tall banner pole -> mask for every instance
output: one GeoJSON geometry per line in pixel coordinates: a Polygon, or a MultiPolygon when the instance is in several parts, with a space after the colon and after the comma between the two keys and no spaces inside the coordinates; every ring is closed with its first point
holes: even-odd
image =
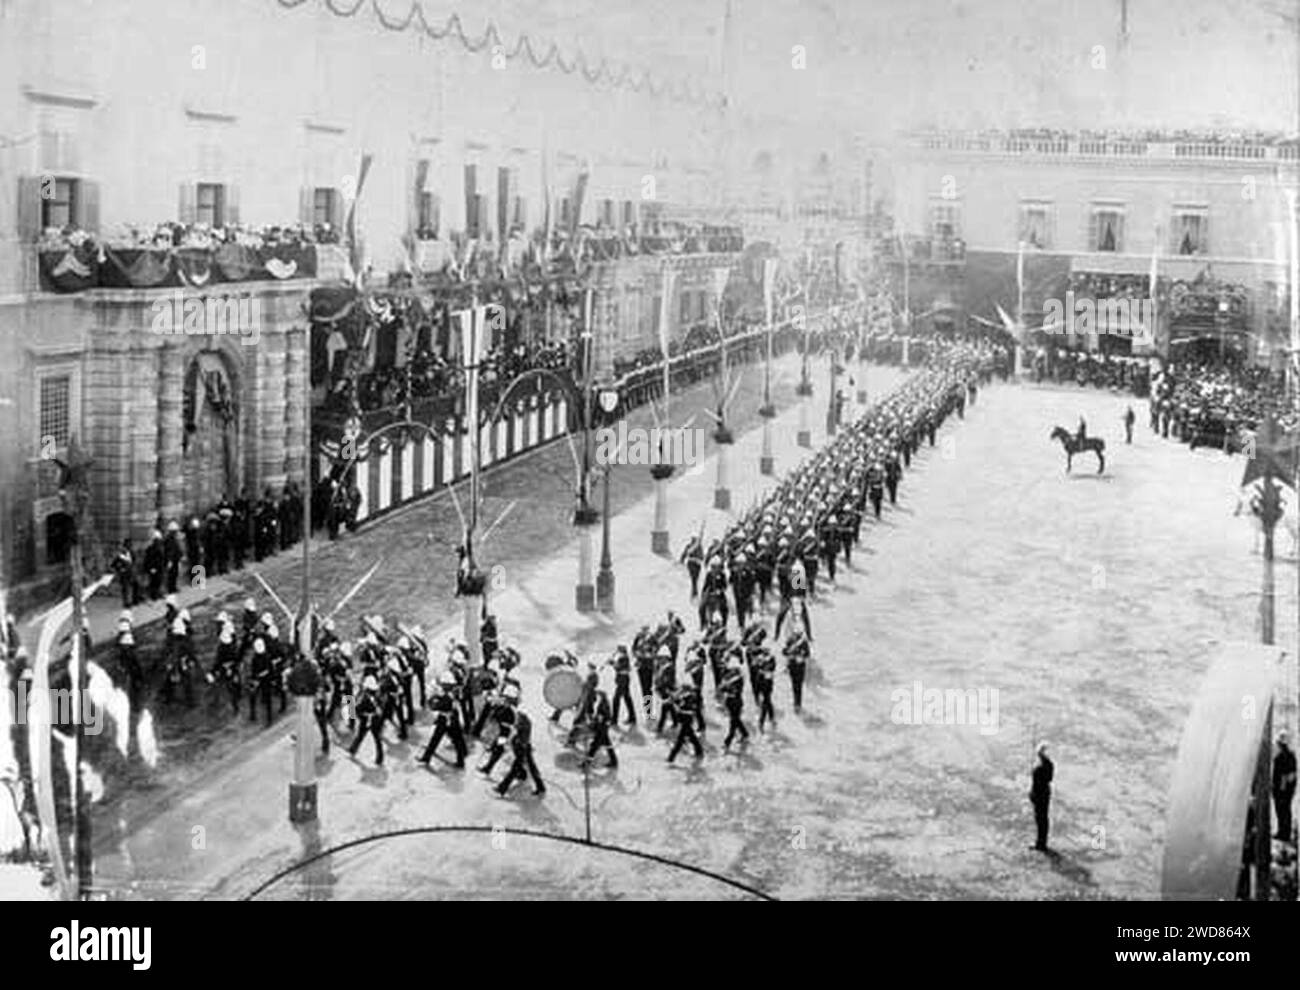
{"type": "MultiPolygon", "coordinates": [[[[660,339],[663,363],[663,417],[662,430],[671,430],[671,386],[669,332],[675,274],[666,261],[663,268],[659,321],[660,339]]],[[[661,463],[650,467],[655,493],[654,524],[651,533],[651,548],[653,553],[663,556],[670,555],[670,542],[668,512],[668,482],[673,472],[673,465],[661,463]]]]}
{"type": "Polygon", "coordinates": [[[479,370],[482,339],[482,325],[485,320],[486,308],[479,306],[477,288],[471,297],[471,308],[461,313],[466,382],[466,426],[470,442],[470,505],[464,541],[465,561],[472,582],[471,593],[462,594],[463,622],[463,633],[472,666],[482,666],[483,662],[479,632],[479,616],[482,603],[482,591],[478,587],[478,565],[473,551],[479,512],[479,474],[481,462],[481,434],[479,422],[479,370]]]}
{"type": "Polygon", "coordinates": [[[289,679],[297,710],[297,723],[293,780],[290,786],[290,821],[302,825],[318,819],[318,788],[316,778],[314,741],[317,735],[314,713],[315,697],[319,684],[320,674],[314,661],[314,617],[312,613],[310,593],[311,571],[310,545],[312,534],[312,494],[314,487],[311,472],[312,448],[312,412],[310,326],[304,333],[303,389],[305,437],[303,467],[303,569],[298,631],[298,657],[289,679]]]}
{"type": "Polygon", "coordinates": [[[763,283],[766,335],[766,350],[763,405],[759,414],[763,418],[762,449],[760,457],[760,473],[765,477],[774,475],[773,434],[772,421],[775,415],[775,410],[771,396],[771,385],[773,354],[774,316],[774,303],[773,296],[776,259],[768,258],[764,260],[763,283]]]}

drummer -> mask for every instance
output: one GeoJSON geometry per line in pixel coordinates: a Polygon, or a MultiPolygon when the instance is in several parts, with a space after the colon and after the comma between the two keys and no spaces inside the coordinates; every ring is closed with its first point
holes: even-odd
{"type": "MultiPolygon", "coordinates": [[[[544,665],[547,672],[547,684],[552,683],[552,673],[557,670],[571,670],[576,677],[576,669],[578,665],[578,658],[567,649],[553,652],[546,658],[544,665]]],[[[578,703],[578,697],[574,697],[573,701],[568,704],[556,707],[550,692],[544,689],[544,696],[548,703],[552,704],[554,709],[550,719],[552,723],[559,724],[561,715],[566,708],[578,703]]]]}

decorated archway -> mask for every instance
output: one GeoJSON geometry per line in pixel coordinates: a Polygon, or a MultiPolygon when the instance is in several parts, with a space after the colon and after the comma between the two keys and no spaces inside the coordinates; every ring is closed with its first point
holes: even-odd
{"type": "Polygon", "coordinates": [[[184,378],[183,402],[182,466],[184,503],[189,509],[216,504],[223,496],[240,490],[239,414],[238,385],[228,361],[218,350],[199,352],[190,362],[184,378]]]}

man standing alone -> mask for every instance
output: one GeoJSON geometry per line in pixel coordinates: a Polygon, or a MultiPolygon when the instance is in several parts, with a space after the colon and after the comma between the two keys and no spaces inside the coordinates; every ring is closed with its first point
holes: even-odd
{"type": "Polygon", "coordinates": [[[1038,762],[1032,772],[1032,787],[1029,795],[1034,811],[1037,833],[1037,839],[1034,850],[1048,852],[1047,840],[1049,825],[1049,807],[1051,795],[1051,784],[1054,772],[1054,763],[1048,758],[1046,742],[1041,742],[1037,748],[1038,762]]]}

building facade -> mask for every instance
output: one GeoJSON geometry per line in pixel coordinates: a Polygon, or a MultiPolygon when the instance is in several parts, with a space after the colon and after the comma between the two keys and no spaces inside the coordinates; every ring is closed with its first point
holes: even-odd
{"type": "MultiPolygon", "coordinates": [[[[354,17],[326,2],[148,0],[112,6],[83,0],[20,0],[0,6],[0,579],[11,588],[51,589],[66,577],[69,521],[62,513],[54,465],[74,435],[93,459],[91,521],[106,552],[122,537],[144,540],[157,517],[182,518],[221,494],[301,483],[309,302],[313,288],[351,277],[350,257],[374,279],[444,263],[471,241],[495,254],[513,234],[582,226],[609,233],[669,215],[712,224],[742,223],[747,187],[728,171],[731,160],[773,161],[784,142],[773,128],[734,139],[737,128],[709,80],[591,73],[564,49],[565,72],[541,58],[550,41],[521,42],[530,25],[496,25],[498,45],[470,10],[439,39],[420,25],[443,26],[430,10],[402,25],[368,3],[354,17]],[[320,243],[217,250],[188,239],[194,231],[232,228],[306,230],[320,243]],[[191,305],[199,312],[256,313],[256,326],[220,333],[182,331],[191,305]],[[176,239],[162,246],[154,239],[158,224],[172,224],[176,239]],[[159,331],[163,311],[175,311],[176,333],[159,331]]],[[[615,361],[659,341],[664,312],[670,337],[707,313],[714,269],[738,263],[700,245],[692,256],[626,257],[596,265],[598,371],[607,378],[615,361]],[[665,266],[678,271],[667,306],[662,299],[665,266]]],[[[829,213],[844,176],[862,169],[824,139],[807,145],[821,150],[784,163],[790,211],[829,213]]]]}
{"type": "MultiPolygon", "coordinates": [[[[1288,271],[1294,215],[1287,199],[1297,187],[1300,146],[1294,140],[1260,144],[1182,138],[930,133],[907,135],[890,153],[887,196],[902,232],[936,247],[926,255],[950,253],[956,244],[964,257],[970,314],[997,320],[993,300],[1015,315],[1018,263],[1037,273],[1026,282],[1025,322],[1041,321],[1044,301],[1073,287],[1079,296],[1113,291],[1144,296],[1154,266],[1159,281],[1156,346],[1161,351],[1199,334],[1226,334],[1235,347],[1266,361],[1285,347],[1288,271]]],[[[918,298],[913,311],[934,301],[918,298]]]]}

